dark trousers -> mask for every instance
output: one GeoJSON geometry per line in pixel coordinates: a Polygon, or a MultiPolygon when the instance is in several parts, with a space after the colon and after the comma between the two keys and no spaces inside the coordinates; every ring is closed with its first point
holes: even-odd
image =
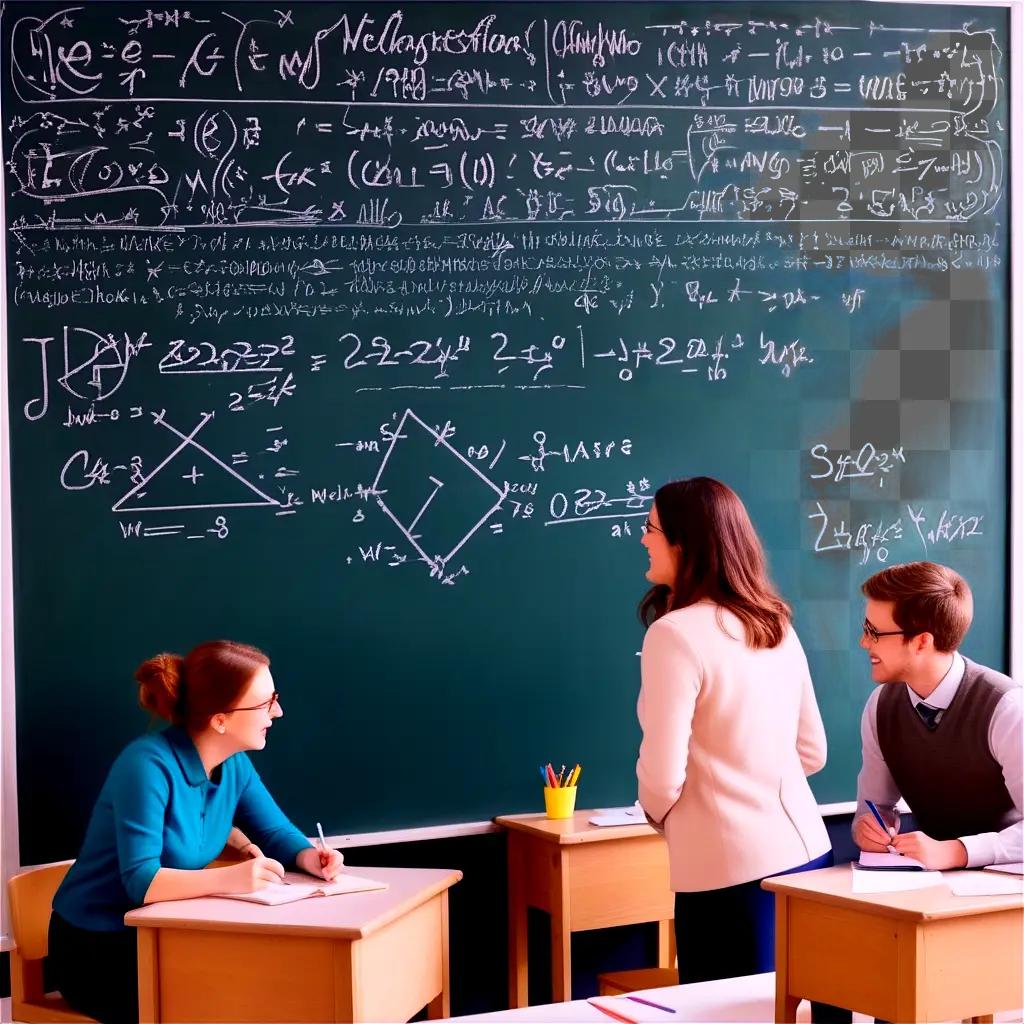
{"type": "Polygon", "coordinates": [[[48,961],[52,981],[72,1008],[105,1024],[138,1024],[137,951],[136,929],[130,928],[107,932],[79,929],[53,911],[49,924],[48,961]]]}
{"type": "MultiPolygon", "coordinates": [[[[760,888],[760,879],[725,888],[698,892],[677,892],[675,899],[675,925],[680,983],[685,984],[769,972],[775,968],[775,895],[760,888]]],[[[823,1004],[812,1003],[812,1020],[826,1024],[849,1024],[851,1012],[823,1004]]],[[[832,866],[833,856],[829,853],[781,874],[832,866]]]]}

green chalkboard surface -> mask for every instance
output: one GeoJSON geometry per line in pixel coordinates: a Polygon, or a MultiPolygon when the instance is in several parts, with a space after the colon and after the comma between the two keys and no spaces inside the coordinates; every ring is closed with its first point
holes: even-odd
{"type": "Polygon", "coordinates": [[[966,652],[1006,668],[1008,12],[1000,8],[851,3],[249,4],[190,5],[5,3],[2,19],[6,273],[20,839],[23,863],[72,856],[110,760],[147,722],[134,703],[132,669],[151,653],[230,636],[267,649],[285,712],[255,763],[299,827],[343,834],[472,821],[541,807],[538,764],[582,761],[580,804],[599,807],[633,800],[640,631],[634,609],[646,586],[639,530],[660,482],[701,473],[723,478],[746,499],[807,651],[830,740],[829,765],[811,782],[822,803],[852,798],[859,761],[859,715],[871,685],[858,644],[861,580],[885,564],[925,557],[951,563],[974,583],[978,609],[966,652]]]}

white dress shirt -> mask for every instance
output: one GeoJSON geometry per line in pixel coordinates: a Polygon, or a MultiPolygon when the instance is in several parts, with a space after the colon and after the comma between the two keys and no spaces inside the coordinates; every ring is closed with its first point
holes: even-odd
{"type": "MultiPolygon", "coordinates": [[[[1021,687],[1017,686],[1006,692],[995,708],[990,721],[988,741],[991,755],[1001,765],[1005,785],[1014,803],[1016,822],[1000,831],[958,837],[968,853],[968,868],[992,864],[1021,862],[1024,857],[1024,715],[1022,711],[1021,687]]],[[[880,750],[877,728],[877,705],[883,685],[904,685],[908,699],[914,707],[921,702],[940,711],[935,720],[939,722],[955,696],[964,676],[965,664],[959,653],[954,651],[951,666],[935,690],[925,700],[906,683],[879,684],[869,697],[862,716],[861,731],[863,759],[857,786],[857,817],[867,813],[866,799],[887,807],[893,807],[901,796],[880,750]]]]}

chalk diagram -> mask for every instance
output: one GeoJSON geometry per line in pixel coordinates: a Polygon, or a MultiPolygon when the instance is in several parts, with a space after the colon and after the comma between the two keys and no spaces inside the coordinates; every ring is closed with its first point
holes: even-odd
{"type": "Polygon", "coordinates": [[[376,502],[435,575],[439,575],[458,552],[501,506],[506,496],[505,491],[486,476],[439,433],[421,420],[410,409],[406,409],[382,460],[372,487],[376,502]]]}
{"type": "Polygon", "coordinates": [[[156,512],[174,510],[278,506],[280,502],[266,494],[222,461],[196,440],[198,432],[214,417],[206,412],[189,434],[184,434],[165,420],[165,410],[152,414],[155,424],[163,427],[180,439],[180,443],[150,472],[112,506],[112,511],[122,513],[156,512]]]}

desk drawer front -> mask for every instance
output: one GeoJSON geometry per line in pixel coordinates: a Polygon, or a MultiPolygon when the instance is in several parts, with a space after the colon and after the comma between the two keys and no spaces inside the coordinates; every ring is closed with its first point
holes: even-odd
{"type": "Polygon", "coordinates": [[[315,1022],[334,1020],[335,1004],[333,986],[332,943],[327,939],[274,936],[242,935],[224,932],[163,929],[159,930],[159,998],[163,1022],[254,1022],[258,1021],[315,1022]]]}
{"type": "Polygon", "coordinates": [[[579,931],[640,922],[671,919],[674,914],[674,894],[670,888],[667,846],[660,836],[577,845],[567,850],[570,859],[569,886],[572,931],[579,931]]]}

